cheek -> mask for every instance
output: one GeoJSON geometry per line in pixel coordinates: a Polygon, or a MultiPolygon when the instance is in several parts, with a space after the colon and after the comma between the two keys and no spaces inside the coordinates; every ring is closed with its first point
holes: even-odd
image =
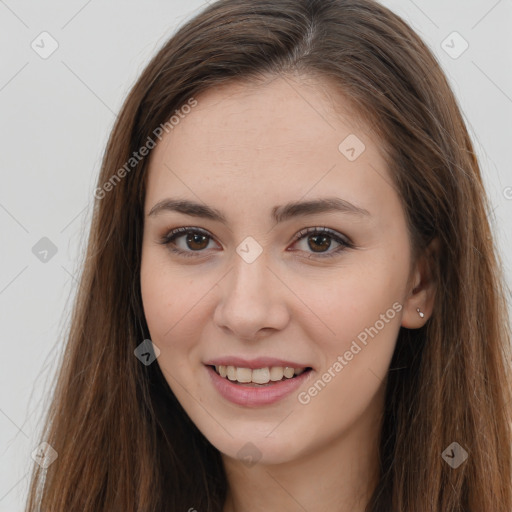
{"type": "Polygon", "coordinates": [[[156,361],[169,385],[175,394],[187,375],[186,370],[187,353],[190,349],[188,341],[194,338],[187,334],[187,324],[193,316],[194,310],[190,310],[189,300],[183,290],[191,290],[191,280],[183,276],[179,276],[177,272],[170,272],[169,267],[159,262],[157,257],[150,258],[148,255],[141,265],[141,292],[144,312],[151,340],[158,348],[160,352],[156,361]]]}
{"type": "Polygon", "coordinates": [[[333,425],[357,417],[373,399],[387,375],[400,328],[403,296],[407,277],[408,261],[404,256],[398,257],[394,254],[375,251],[355,264],[339,271],[334,282],[317,282],[316,286],[307,288],[312,291],[308,298],[316,317],[321,319],[324,326],[319,331],[317,319],[302,324],[307,330],[307,337],[317,345],[322,355],[322,364],[316,381],[304,392],[301,403],[308,402],[309,414],[321,414],[333,404],[341,406],[343,412],[332,412],[333,425]]]}
{"type": "Polygon", "coordinates": [[[372,254],[358,262],[325,277],[303,277],[297,283],[298,294],[304,301],[308,308],[295,312],[297,319],[309,317],[310,321],[300,322],[307,326],[309,338],[318,342],[330,353],[341,350],[362,332],[378,323],[377,327],[384,331],[392,324],[401,324],[397,305],[403,301],[406,278],[407,262],[404,258],[397,260],[393,257],[382,254],[372,254]],[[381,314],[386,317],[381,321],[381,314]],[[384,322],[386,329],[382,328],[384,322]]]}
{"type": "MultiPolygon", "coordinates": [[[[172,327],[173,321],[173,317],[178,313],[176,309],[180,305],[176,300],[176,294],[172,292],[172,288],[169,282],[161,272],[159,272],[158,267],[149,265],[145,268],[141,268],[141,292],[144,312],[147,323],[154,342],[158,339],[159,341],[165,338],[166,332],[172,327]]],[[[176,287],[176,283],[173,283],[172,287],[176,287]]]]}
{"type": "Polygon", "coordinates": [[[308,332],[307,337],[315,343],[322,355],[322,372],[331,372],[326,376],[325,381],[348,379],[351,384],[373,378],[372,374],[378,378],[383,378],[387,371],[395,346],[400,327],[402,306],[398,292],[394,293],[387,289],[373,289],[370,295],[366,294],[359,288],[352,293],[333,295],[332,302],[315,301],[317,316],[321,318],[329,330],[314,328],[312,323],[302,324],[308,332]],[[343,374],[343,379],[337,376],[343,374]],[[337,378],[333,379],[333,373],[337,378]]]}
{"type": "Polygon", "coordinates": [[[187,316],[187,312],[191,310],[191,305],[202,295],[201,290],[202,284],[200,279],[194,279],[187,272],[172,266],[165,257],[165,250],[149,248],[144,251],[141,266],[141,293],[144,312],[149,329],[156,343],[157,338],[161,343],[173,337],[175,331],[187,316]]]}
{"type": "Polygon", "coordinates": [[[172,264],[164,255],[150,249],[144,255],[141,265],[141,291],[144,313],[152,342],[159,348],[160,354],[157,361],[169,382],[170,375],[182,381],[191,377],[191,361],[197,360],[202,329],[213,315],[212,292],[216,281],[214,275],[206,270],[204,275],[198,275],[197,267],[172,264]]]}
{"type": "Polygon", "coordinates": [[[380,281],[361,275],[359,280],[354,276],[330,294],[332,301],[321,301],[315,296],[316,311],[336,334],[326,336],[310,331],[307,336],[315,341],[322,354],[322,364],[315,377],[297,398],[300,405],[300,414],[303,422],[299,428],[311,433],[310,429],[317,429],[316,435],[335,438],[340,432],[348,430],[368,411],[378,409],[383,398],[384,385],[400,328],[401,308],[397,286],[390,288],[386,279],[380,281]],[[318,417],[323,418],[323,422],[318,422],[318,417]]]}

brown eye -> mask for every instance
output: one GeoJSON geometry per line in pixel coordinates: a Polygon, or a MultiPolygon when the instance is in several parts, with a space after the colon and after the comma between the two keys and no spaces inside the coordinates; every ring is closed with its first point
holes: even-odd
{"type": "Polygon", "coordinates": [[[160,242],[162,245],[167,246],[170,251],[181,256],[200,256],[204,253],[208,253],[205,251],[213,239],[208,233],[198,228],[186,227],[181,227],[173,230],[164,236],[160,242]]]}
{"type": "Polygon", "coordinates": [[[189,233],[186,238],[187,247],[193,250],[200,250],[205,249],[208,245],[209,241],[207,235],[191,233],[189,233]]]}
{"type": "Polygon", "coordinates": [[[323,258],[335,256],[347,249],[351,249],[355,248],[354,244],[345,236],[328,228],[322,227],[316,228],[308,228],[301,231],[296,236],[294,245],[298,245],[300,250],[309,254],[308,258],[315,258],[313,257],[323,258]],[[304,245],[300,247],[301,242],[304,245]],[[335,248],[329,251],[333,246],[335,248]]]}
{"type": "Polygon", "coordinates": [[[323,235],[316,235],[308,237],[308,244],[309,248],[316,252],[323,252],[328,249],[331,245],[331,241],[330,237],[327,237],[323,235]]]}

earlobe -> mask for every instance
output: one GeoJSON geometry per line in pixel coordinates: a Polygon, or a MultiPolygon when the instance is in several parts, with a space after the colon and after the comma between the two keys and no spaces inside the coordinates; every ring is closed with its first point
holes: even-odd
{"type": "Polygon", "coordinates": [[[404,305],[401,326],[411,329],[417,329],[423,327],[430,317],[432,312],[435,294],[435,290],[423,288],[410,295],[404,305]]]}
{"type": "Polygon", "coordinates": [[[417,329],[423,327],[431,316],[434,307],[435,297],[437,286],[437,272],[434,272],[439,256],[439,239],[433,239],[417,263],[414,273],[414,279],[408,297],[404,304],[401,326],[411,329],[417,329]]]}

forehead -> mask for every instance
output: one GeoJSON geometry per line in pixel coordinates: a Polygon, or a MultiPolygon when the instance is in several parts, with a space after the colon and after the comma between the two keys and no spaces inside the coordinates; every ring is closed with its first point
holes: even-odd
{"type": "Polygon", "coordinates": [[[168,140],[160,144],[161,148],[169,144],[187,149],[191,140],[195,139],[195,159],[214,152],[213,156],[231,155],[237,152],[250,153],[273,153],[279,149],[302,153],[310,153],[312,149],[330,150],[337,154],[339,142],[349,134],[357,134],[363,139],[368,131],[357,114],[353,113],[348,102],[325,81],[318,79],[301,79],[289,77],[273,77],[262,83],[233,82],[206,91],[196,97],[197,105],[191,112],[185,115],[169,134],[168,140]]]}
{"type": "Polygon", "coordinates": [[[147,198],[158,201],[165,192],[198,199],[211,198],[221,204],[229,198],[231,204],[236,204],[237,197],[246,204],[264,204],[266,198],[277,204],[296,199],[305,195],[328,195],[359,196],[369,204],[385,183],[390,188],[391,180],[382,157],[379,143],[344,98],[327,82],[316,79],[309,80],[278,77],[260,84],[230,83],[218,88],[210,89],[196,97],[197,105],[187,114],[183,114],[172,130],[163,137],[151,154],[148,179],[147,198]]]}

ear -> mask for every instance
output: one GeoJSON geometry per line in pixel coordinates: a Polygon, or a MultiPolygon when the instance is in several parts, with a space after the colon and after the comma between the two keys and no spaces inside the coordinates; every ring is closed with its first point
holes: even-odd
{"type": "Polygon", "coordinates": [[[436,288],[437,284],[432,270],[439,255],[440,245],[439,241],[436,237],[430,243],[418,260],[413,270],[408,297],[405,301],[404,305],[401,326],[411,329],[417,329],[422,327],[430,317],[434,307],[436,288]],[[422,317],[419,312],[424,313],[422,317]]]}

